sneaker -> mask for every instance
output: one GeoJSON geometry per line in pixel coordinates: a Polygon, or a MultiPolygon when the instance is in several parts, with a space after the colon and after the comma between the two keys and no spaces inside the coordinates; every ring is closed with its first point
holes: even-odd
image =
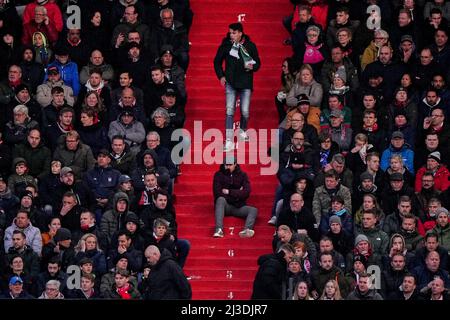
{"type": "Polygon", "coordinates": [[[235,144],[230,140],[226,140],[224,148],[224,152],[229,152],[234,150],[235,148],[235,144]]]}
{"type": "Polygon", "coordinates": [[[266,222],[270,225],[276,225],[277,219],[277,217],[276,216],[272,216],[268,222],[266,222]]]}
{"type": "Polygon", "coordinates": [[[249,238],[253,237],[255,233],[254,230],[246,228],[247,229],[245,229],[240,232],[239,231],[239,236],[242,238],[249,238]]]}
{"type": "Polygon", "coordinates": [[[239,138],[241,141],[248,142],[249,140],[249,138],[246,132],[242,130],[241,130],[239,134],[239,138]]]}
{"type": "Polygon", "coordinates": [[[223,238],[224,236],[223,230],[220,228],[218,228],[213,235],[214,238],[223,238]]]}

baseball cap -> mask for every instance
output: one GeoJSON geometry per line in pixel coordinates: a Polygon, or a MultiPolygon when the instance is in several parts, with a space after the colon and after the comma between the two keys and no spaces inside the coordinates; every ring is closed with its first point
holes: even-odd
{"type": "Polygon", "coordinates": [[[73,175],[73,171],[72,168],[68,167],[63,167],[60,172],[60,177],[62,177],[69,173],[72,173],[73,175]]]}
{"type": "Polygon", "coordinates": [[[19,283],[23,284],[23,281],[21,277],[17,276],[12,276],[14,277],[11,277],[9,281],[9,285],[15,285],[15,284],[19,283]]]}

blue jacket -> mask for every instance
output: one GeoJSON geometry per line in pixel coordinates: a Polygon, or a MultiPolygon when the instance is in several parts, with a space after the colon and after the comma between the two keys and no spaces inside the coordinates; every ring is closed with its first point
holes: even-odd
{"type": "MultiPolygon", "coordinates": [[[[59,61],[55,60],[55,61],[48,65],[47,69],[52,66],[56,66],[60,72],[61,78],[64,82],[64,84],[72,88],[74,96],[78,96],[80,89],[79,76],[78,71],[78,67],[76,63],[71,61],[64,65],[62,65],[59,61]]],[[[46,73],[44,83],[48,80],[48,75],[46,73]]]]}
{"type": "Polygon", "coordinates": [[[327,215],[323,214],[321,215],[321,219],[319,228],[321,236],[322,235],[326,235],[328,232],[330,228],[330,222],[329,224],[330,218],[334,215],[336,215],[340,217],[342,224],[342,228],[347,232],[350,234],[353,234],[353,220],[351,214],[346,210],[343,212],[335,213],[330,210],[327,215]]]}
{"type": "Polygon", "coordinates": [[[100,168],[97,164],[95,167],[87,172],[84,178],[86,182],[89,187],[94,193],[96,198],[107,198],[111,197],[114,191],[118,184],[121,173],[110,166],[106,168],[100,168]]]}
{"type": "Polygon", "coordinates": [[[389,166],[391,157],[395,154],[401,154],[404,164],[411,173],[414,174],[414,153],[406,143],[405,143],[402,148],[402,149],[398,151],[394,150],[393,146],[391,145],[385,150],[384,151],[381,158],[380,165],[381,168],[384,172],[389,166]]]}

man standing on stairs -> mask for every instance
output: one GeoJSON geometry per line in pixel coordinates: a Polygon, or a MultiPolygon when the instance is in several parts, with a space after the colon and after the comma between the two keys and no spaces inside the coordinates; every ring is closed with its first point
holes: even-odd
{"type": "Polygon", "coordinates": [[[250,100],[253,88],[253,75],[260,67],[260,61],[256,45],[250,40],[249,36],[243,33],[243,27],[241,23],[233,23],[229,25],[229,31],[228,36],[223,39],[219,47],[214,60],[214,66],[215,72],[220,81],[221,85],[225,87],[226,101],[226,139],[224,151],[227,152],[234,149],[233,134],[233,124],[237,94],[240,98],[241,117],[240,124],[241,130],[239,134],[239,138],[244,141],[248,141],[248,137],[246,133],[249,116],[250,100]],[[222,65],[225,60],[225,71],[222,65]]]}
{"type": "Polygon", "coordinates": [[[223,220],[225,215],[229,215],[246,218],[244,229],[238,234],[242,238],[249,238],[253,237],[255,233],[253,229],[258,211],[257,208],[246,205],[246,200],[250,194],[250,183],[247,174],[240,170],[235,158],[231,159],[227,157],[224,164],[222,164],[219,171],[215,173],[213,181],[213,189],[215,201],[215,217],[216,229],[213,238],[221,238],[224,236],[223,229],[223,220]]]}

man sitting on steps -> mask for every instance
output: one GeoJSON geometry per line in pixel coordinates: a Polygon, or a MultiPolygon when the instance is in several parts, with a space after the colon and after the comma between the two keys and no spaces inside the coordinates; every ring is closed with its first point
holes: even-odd
{"type": "Polygon", "coordinates": [[[238,235],[243,238],[250,238],[254,236],[254,232],[253,228],[255,223],[258,210],[254,207],[246,205],[246,200],[250,194],[250,183],[247,174],[240,170],[235,158],[231,159],[227,157],[224,164],[222,164],[219,171],[215,173],[213,183],[213,189],[215,201],[215,219],[216,228],[213,237],[220,238],[224,237],[223,228],[223,219],[225,215],[229,215],[246,218],[245,227],[238,235]]]}

